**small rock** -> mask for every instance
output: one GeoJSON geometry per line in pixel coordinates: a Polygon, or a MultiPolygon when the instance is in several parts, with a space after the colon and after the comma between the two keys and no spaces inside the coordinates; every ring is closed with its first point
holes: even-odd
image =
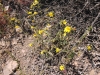
{"type": "Polygon", "coordinates": [[[12,45],[16,45],[18,40],[19,39],[13,38],[12,43],[12,45]]]}
{"type": "Polygon", "coordinates": [[[10,45],[10,41],[6,41],[6,46],[9,47],[10,45]]]}
{"type": "Polygon", "coordinates": [[[8,75],[12,74],[14,70],[18,68],[18,64],[17,61],[10,60],[9,62],[8,60],[4,68],[3,69],[3,75],[8,75]]]}
{"type": "Polygon", "coordinates": [[[6,46],[6,42],[3,40],[1,40],[0,43],[1,46],[6,46]]]}
{"type": "Polygon", "coordinates": [[[95,71],[96,70],[91,70],[89,74],[90,75],[97,75],[95,71]]]}
{"type": "Polygon", "coordinates": [[[100,75],[100,73],[97,74],[100,75]]]}
{"type": "Polygon", "coordinates": [[[16,29],[17,34],[18,33],[22,33],[22,31],[21,27],[17,28],[16,29]]]}

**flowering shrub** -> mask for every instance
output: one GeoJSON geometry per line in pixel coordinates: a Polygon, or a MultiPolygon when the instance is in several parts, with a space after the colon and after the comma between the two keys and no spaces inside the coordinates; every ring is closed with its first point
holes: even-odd
{"type": "MultiPolygon", "coordinates": [[[[22,34],[22,33],[26,34],[30,34],[34,40],[38,43],[38,48],[40,49],[35,49],[39,51],[38,54],[39,54],[41,59],[43,58],[43,59],[52,61],[52,60],[57,58],[58,61],[56,61],[57,62],[56,66],[58,66],[60,72],[66,71],[66,65],[62,65],[65,64],[69,64],[78,53],[79,49],[78,49],[80,45],[87,35],[89,35],[90,29],[87,28],[87,29],[86,33],[79,34],[81,33],[77,32],[79,31],[78,27],[76,26],[76,22],[73,23],[69,20],[72,19],[76,21],[76,19],[73,19],[73,17],[68,18],[65,14],[67,14],[73,13],[75,12],[71,12],[69,13],[67,11],[66,13],[62,10],[66,8],[62,8],[60,9],[58,8],[60,5],[54,8],[52,7],[54,6],[49,7],[49,4],[47,7],[41,3],[41,0],[33,0],[32,3],[27,1],[26,2],[22,0],[18,0],[18,3],[26,6],[26,7],[21,7],[26,9],[21,10],[20,14],[19,11],[18,13],[15,9],[12,11],[17,13],[11,13],[13,14],[7,13],[9,14],[3,12],[1,13],[0,11],[0,34],[6,30],[6,27],[3,27],[7,25],[7,24],[18,34],[22,34]],[[28,8],[27,6],[27,2],[28,3],[31,5],[28,8]],[[8,15],[10,14],[11,16],[8,15]],[[62,63],[64,64],[61,64],[62,63]]],[[[92,51],[92,45],[88,44],[90,45],[86,45],[85,48],[87,51],[92,51]]],[[[34,42],[29,42],[31,43],[27,45],[31,48],[34,48],[36,43],[34,42]]],[[[55,61],[53,62],[49,64],[55,64],[55,61]]],[[[72,14],[76,17],[78,15],[72,14]]],[[[84,21],[86,20],[85,18],[84,21]]],[[[79,14],[78,16],[80,16],[79,14]]],[[[81,32],[81,29],[80,30],[81,32]]]]}

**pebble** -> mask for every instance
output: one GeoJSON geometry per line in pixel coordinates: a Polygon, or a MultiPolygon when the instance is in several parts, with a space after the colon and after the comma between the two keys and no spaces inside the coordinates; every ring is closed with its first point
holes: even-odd
{"type": "Polygon", "coordinates": [[[18,64],[17,61],[12,60],[8,60],[10,61],[7,61],[5,67],[3,69],[3,75],[8,75],[12,74],[14,70],[18,68],[18,64]]]}

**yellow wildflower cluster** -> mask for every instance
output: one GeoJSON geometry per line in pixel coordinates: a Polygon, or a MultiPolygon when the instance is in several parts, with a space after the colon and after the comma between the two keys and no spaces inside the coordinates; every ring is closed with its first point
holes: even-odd
{"type": "Polygon", "coordinates": [[[27,14],[31,16],[34,16],[38,14],[38,12],[36,12],[36,11],[32,13],[32,11],[28,11],[27,14]]]}
{"type": "Polygon", "coordinates": [[[12,21],[15,21],[16,19],[17,18],[13,17],[9,19],[12,21]]]}
{"type": "Polygon", "coordinates": [[[10,22],[20,23],[20,22],[16,17],[12,17],[11,19],[10,17],[10,22]]]}
{"type": "Polygon", "coordinates": [[[32,47],[33,45],[33,43],[31,43],[30,42],[29,47],[32,47]]]}
{"type": "Polygon", "coordinates": [[[30,11],[26,13],[29,15],[32,15],[32,12],[30,11]]]}
{"type": "Polygon", "coordinates": [[[57,48],[56,49],[56,53],[59,53],[61,49],[57,48]]]}
{"type": "Polygon", "coordinates": [[[67,21],[65,20],[61,20],[60,23],[62,25],[66,25],[67,23],[67,21]]]}
{"type": "Polygon", "coordinates": [[[91,45],[87,45],[87,50],[91,50],[92,49],[91,45]]]}
{"type": "Polygon", "coordinates": [[[64,38],[66,35],[65,31],[63,34],[64,38]]]}
{"type": "Polygon", "coordinates": [[[38,31],[39,35],[43,34],[44,30],[40,30],[38,31]]]}
{"type": "Polygon", "coordinates": [[[64,65],[60,65],[59,68],[61,71],[65,70],[65,66],[64,65]]]}
{"type": "Polygon", "coordinates": [[[34,29],[36,27],[32,26],[31,25],[31,29],[34,29]]]}
{"type": "Polygon", "coordinates": [[[64,33],[70,33],[72,29],[72,27],[70,26],[66,26],[64,29],[64,33]]]}
{"type": "MultiPolygon", "coordinates": [[[[45,30],[42,29],[37,31],[33,30],[36,32],[33,34],[33,37],[36,37],[43,34],[45,30]]],[[[34,29],[36,27],[32,26],[31,25],[31,29],[34,29]]]]}
{"type": "Polygon", "coordinates": [[[45,54],[47,51],[46,50],[42,50],[41,53],[41,55],[45,54]]]}
{"type": "Polygon", "coordinates": [[[35,33],[34,35],[33,33],[33,37],[36,37],[39,36],[35,33]]]}
{"type": "Polygon", "coordinates": [[[33,14],[33,15],[37,15],[39,13],[35,11],[33,14]]]}
{"type": "Polygon", "coordinates": [[[31,9],[35,6],[39,4],[39,1],[38,0],[34,0],[31,6],[30,7],[31,9]]]}
{"type": "Polygon", "coordinates": [[[16,25],[15,28],[20,28],[20,26],[16,25]]]}
{"type": "Polygon", "coordinates": [[[52,11],[47,13],[49,14],[48,15],[50,18],[54,17],[54,12],[52,11]]]}

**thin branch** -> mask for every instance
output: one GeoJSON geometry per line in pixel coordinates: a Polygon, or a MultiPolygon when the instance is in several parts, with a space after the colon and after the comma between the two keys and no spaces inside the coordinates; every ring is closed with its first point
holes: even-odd
{"type": "Polygon", "coordinates": [[[91,26],[89,27],[88,28],[84,33],[79,39],[80,42],[82,42],[82,41],[89,33],[91,28],[90,27],[93,27],[94,24],[98,19],[100,15],[100,11],[97,16],[91,24],[91,26]]]}
{"type": "Polygon", "coordinates": [[[93,9],[100,5],[100,1],[99,3],[94,6],[95,7],[90,8],[91,11],[93,9]]]}
{"type": "Polygon", "coordinates": [[[100,11],[97,16],[94,20],[91,25],[93,27],[94,24],[98,19],[100,15],[100,11]]]}
{"type": "Polygon", "coordinates": [[[74,17],[75,17],[82,12],[85,8],[86,7],[88,6],[89,2],[89,0],[87,0],[87,1],[84,6],[74,17]]]}

